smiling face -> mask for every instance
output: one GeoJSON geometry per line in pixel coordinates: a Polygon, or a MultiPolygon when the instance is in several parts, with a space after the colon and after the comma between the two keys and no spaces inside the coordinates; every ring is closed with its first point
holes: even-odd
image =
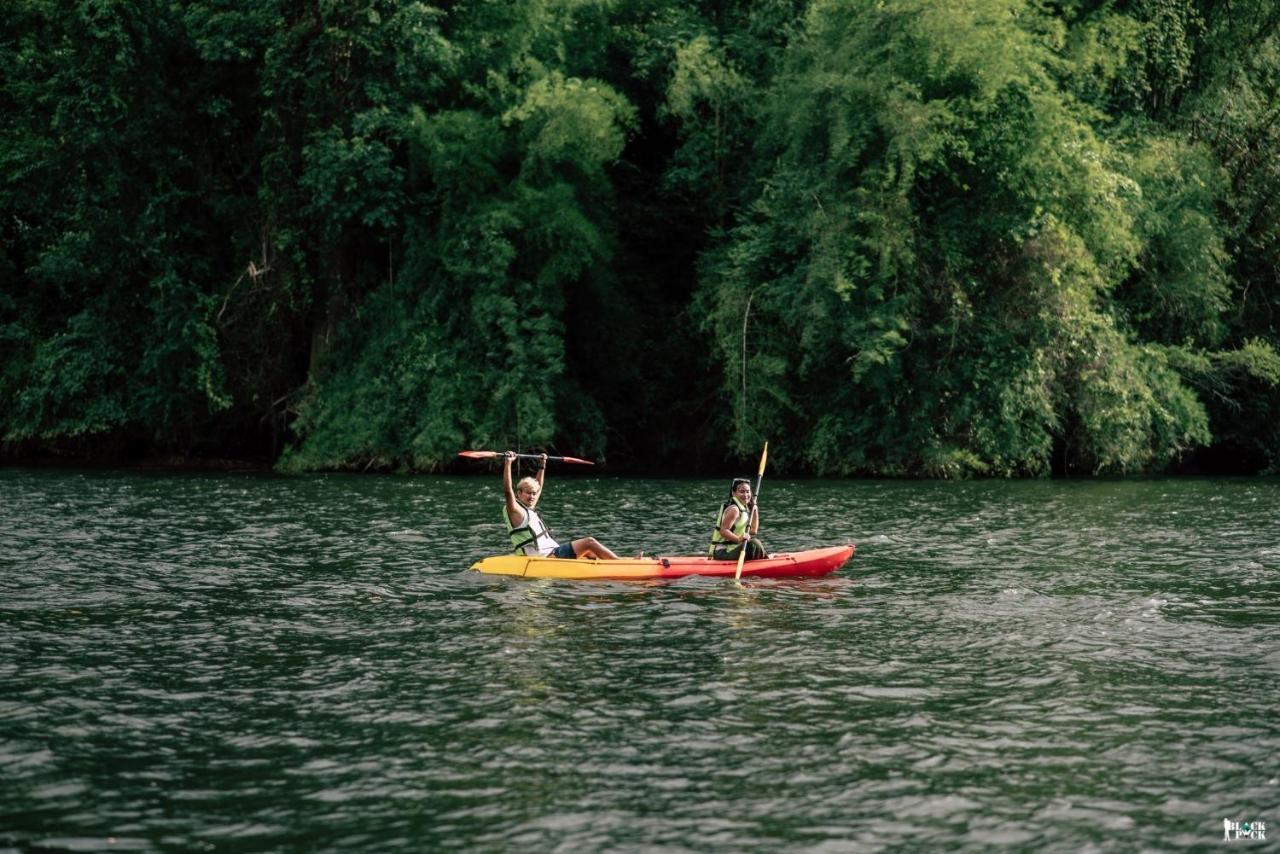
{"type": "Polygon", "coordinates": [[[749,504],[751,499],[752,491],[749,482],[741,482],[736,485],[733,490],[733,494],[738,500],[744,504],[749,504]]]}
{"type": "Polygon", "coordinates": [[[536,481],[531,478],[524,478],[517,484],[516,493],[517,500],[531,508],[535,506],[540,496],[540,488],[536,481]]]}

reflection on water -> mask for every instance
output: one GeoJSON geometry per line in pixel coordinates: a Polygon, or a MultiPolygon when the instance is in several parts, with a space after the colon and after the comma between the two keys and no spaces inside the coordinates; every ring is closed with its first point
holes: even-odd
{"type": "MultiPolygon", "coordinates": [[[[765,537],[777,552],[856,540],[858,555],[835,576],[812,580],[569,583],[482,576],[465,567],[503,547],[498,478],[155,474],[0,470],[0,846],[128,850],[221,848],[682,850],[935,848],[1190,849],[1217,843],[1224,821],[1280,821],[1275,685],[1280,684],[1279,482],[1272,480],[967,483],[776,481],[760,496],[765,537]]],[[[541,507],[561,539],[592,534],[620,552],[701,553],[725,485],[722,481],[555,478],[541,507]]]]}

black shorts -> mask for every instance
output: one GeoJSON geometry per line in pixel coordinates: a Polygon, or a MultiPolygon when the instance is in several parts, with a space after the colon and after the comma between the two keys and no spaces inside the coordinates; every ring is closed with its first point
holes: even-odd
{"type": "MultiPolygon", "coordinates": [[[[742,544],[734,544],[715,548],[711,559],[718,560],[728,560],[737,561],[742,544]]],[[[747,544],[747,554],[745,559],[749,561],[768,557],[762,542],[753,537],[747,544]]]]}

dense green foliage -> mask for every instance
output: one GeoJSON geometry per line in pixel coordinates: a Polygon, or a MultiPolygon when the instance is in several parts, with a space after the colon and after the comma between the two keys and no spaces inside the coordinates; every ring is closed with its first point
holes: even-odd
{"type": "Polygon", "coordinates": [[[751,457],[767,437],[774,471],[945,476],[1143,472],[1191,466],[1248,472],[1280,465],[1280,8],[1265,0],[1085,2],[874,0],[568,0],[136,2],[13,0],[0,33],[0,440],[8,457],[49,453],[261,457],[287,468],[440,468],[463,447],[558,449],[627,465],[710,468],[751,457]]]}

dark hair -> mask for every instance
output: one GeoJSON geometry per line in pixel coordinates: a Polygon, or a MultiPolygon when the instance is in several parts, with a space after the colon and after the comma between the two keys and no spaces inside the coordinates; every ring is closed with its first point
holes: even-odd
{"type": "Polygon", "coordinates": [[[730,489],[730,494],[732,495],[740,484],[744,484],[750,485],[750,478],[739,478],[733,478],[730,489]]]}

